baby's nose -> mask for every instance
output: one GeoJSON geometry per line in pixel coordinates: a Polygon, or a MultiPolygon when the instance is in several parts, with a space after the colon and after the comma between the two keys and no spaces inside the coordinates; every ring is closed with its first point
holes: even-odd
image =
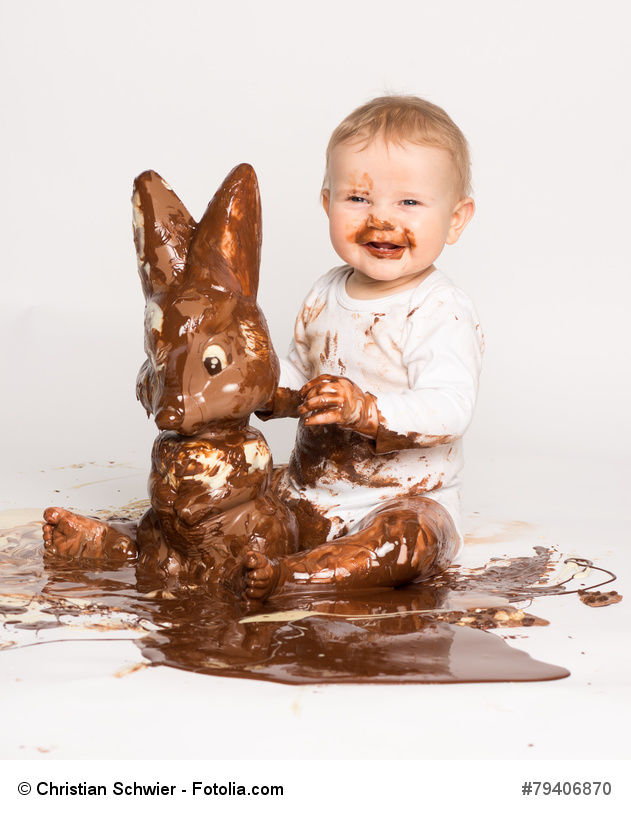
{"type": "Polygon", "coordinates": [[[392,230],[396,227],[387,220],[382,219],[375,216],[374,214],[370,213],[368,217],[367,224],[370,228],[378,229],[384,231],[392,230]]]}

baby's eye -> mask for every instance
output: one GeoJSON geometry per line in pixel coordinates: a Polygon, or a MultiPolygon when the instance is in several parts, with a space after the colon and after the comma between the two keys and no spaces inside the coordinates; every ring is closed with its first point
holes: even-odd
{"type": "Polygon", "coordinates": [[[206,368],[208,373],[212,376],[219,373],[228,366],[228,360],[224,349],[218,345],[211,345],[206,347],[203,353],[202,360],[206,368]]]}
{"type": "Polygon", "coordinates": [[[366,199],[360,196],[354,195],[349,195],[348,200],[352,202],[362,203],[366,202],[366,199]]]}
{"type": "Polygon", "coordinates": [[[415,206],[420,205],[420,202],[416,200],[412,199],[406,199],[401,202],[405,206],[415,206]]]}

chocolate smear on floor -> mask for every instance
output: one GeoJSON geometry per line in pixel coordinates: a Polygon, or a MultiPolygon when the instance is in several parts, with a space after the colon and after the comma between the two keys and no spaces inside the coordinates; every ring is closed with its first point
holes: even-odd
{"type": "Polygon", "coordinates": [[[138,575],[133,565],[64,560],[42,564],[41,526],[33,524],[0,533],[0,615],[4,634],[1,649],[25,646],[26,631],[38,631],[38,642],[64,639],[64,629],[81,627],[87,637],[97,638],[105,631],[110,639],[117,630],[135,633],[134,641],[148,662],[200,673],[291,683],[446,683],[550,680],[569,676],[567,669],[537,661],[489,631],[498,628],[519,628],[549,624],[510,602],[565,590],[546,583],[554,563],[550,551],[538,547],[532,556],[494,560],[476,570],[455,566],[422,584],[343,597],[318,593],[284,596],[265,603],[240,602],[217,586],[198,585],[166,590],[163,584],[138,575]]]}
{"type": "Polygon", "coordinates": [[[621,602],[623,597],[615,591],[606,592],[594,591],[586,591],[578,590],[579,599],[589,607],[602,607],[621,602]]]}

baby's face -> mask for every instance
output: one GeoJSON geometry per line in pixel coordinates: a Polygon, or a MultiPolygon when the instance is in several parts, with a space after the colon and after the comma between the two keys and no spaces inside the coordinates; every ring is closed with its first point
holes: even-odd
{"type": "Polygon", "coordinates": [[[332,152],[329,169],[329,190],[323,194],[324,206],[329,218],[331,242],[338,255],[355,270],[356,281],[369,287],[376,295],[414,287],[434,269],[434,263],[446,244],[455,243],[473,214],[474,206],[472,199],[458,196],[454,167],[448,153],[440,148],[411,144],[399,145],[378,139],[366,147],[356,143],[338,145],[332,152]]]}

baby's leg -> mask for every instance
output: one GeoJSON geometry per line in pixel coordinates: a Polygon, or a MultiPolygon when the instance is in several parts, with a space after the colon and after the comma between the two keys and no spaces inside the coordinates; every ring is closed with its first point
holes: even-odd
{"type": "Polygon", "coordinates": [[[446,510],[437,502],[425,497],[411,497],[389,501],[366,517],[355,532],[339,539],[296,554],[277,559],[269,558],[258,552],[249,552],[242,563],[246,572],[246,597],[253,599],[265,599],[283,588],[297,585],[326,586],[342,590],[355,590],[365,588],[394,587],[440,571],[451,562],[459,546],[459,536],[452,519],[446,510]]]}
{"type": "Polygon", "coordinates": [[[95,518],[78,515],[62,508],[52,507],[45,510],[43,532],[45,553],[51,555],[61,555],[79,558],[126,560],[136,558],[136,546],[134,540],[134,523],[107,524],[95,518]]]}

